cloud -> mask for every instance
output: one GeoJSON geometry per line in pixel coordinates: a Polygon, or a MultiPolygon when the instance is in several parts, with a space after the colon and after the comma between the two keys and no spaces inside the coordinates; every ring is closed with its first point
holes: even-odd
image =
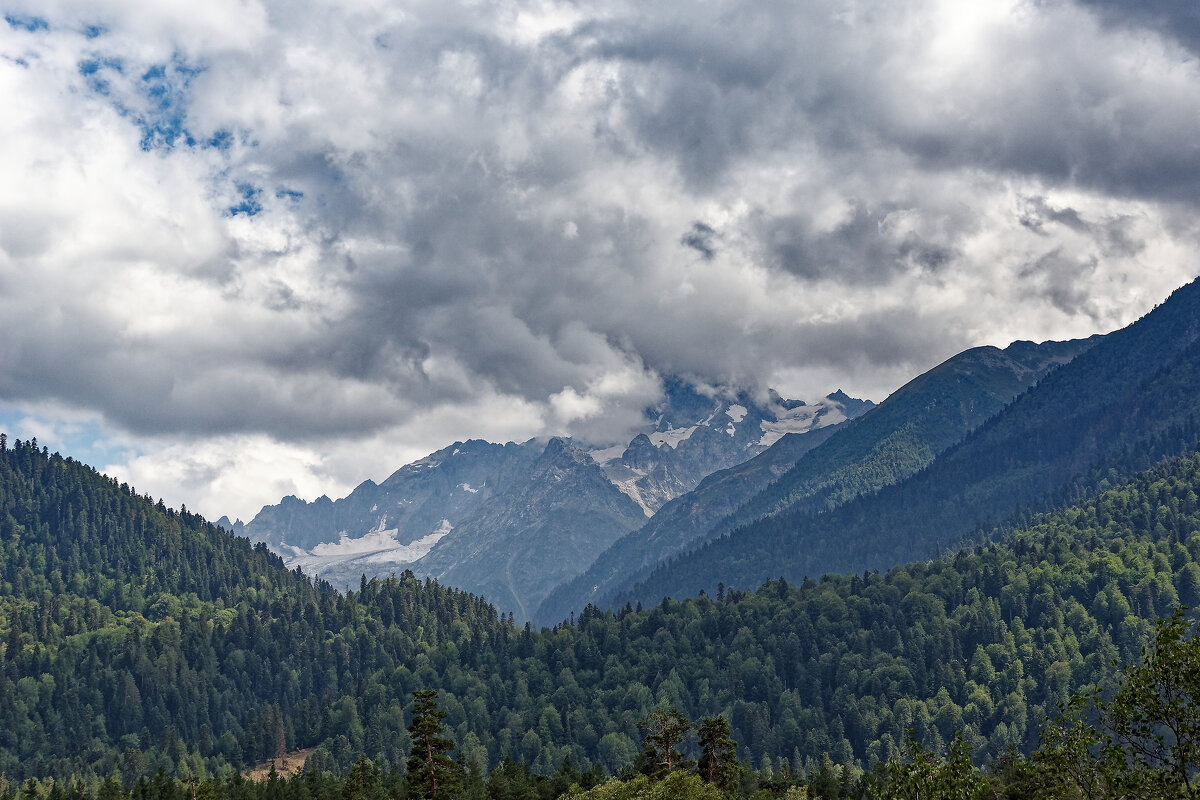
{"type": "Polygon", "coordinates": [[[1081,4],[1096,11],[1102,21],[1109,25],[1136,29],[1146,28],[1168,39],[1174,40],[1195,54],[1200,54],[1200,8],[1196,4],[1163,0],[1081,0],[1081,4]]]}
{"type": "Polygon", "coordinates": [[[1088,335],[1133,320],[1194,274],[1198,155],[1189,132],[1200,108],[1200,82],[1184,11],[1100,2],[736,2],[688,7],[621,2],[589,7],[562,1],[474,4],[215,0],[201,10],[182,2],[4,0],[0,40],[0,143],[0,401],[38,419],[85,414],[114,454],[106,463],[210,515],[276,500],[276,490],[350,486],[457,439],[575,435],[598,441],[623,437],[669,375],[813,398],[838,388],[877,400],[916,373],[974,344],[1088,335]]]}
{"type": "Polygon", "coordinates": [[[695,251],[704,259],[711,261],[717,253],[716,244],[717,232],[710,226],[697,220],[691,227],[680,239],[680,244],[695,251]]]}

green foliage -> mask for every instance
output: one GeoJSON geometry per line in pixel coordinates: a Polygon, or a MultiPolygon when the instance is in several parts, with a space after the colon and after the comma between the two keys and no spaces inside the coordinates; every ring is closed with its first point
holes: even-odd
{"type": "Polygon", "coordinates": [[[736,756],[737,744],[732,738],[729,724],[723,716],[704,718],[698,728],[700,755],[697,765],[697,772],[704,781],[715,785],[728,792],[732,792],[736,786],[743,770],[736,756]]]}
{"type": "Polygon", "coordinates": [[[1194,626],[1186,624],[1182,611],[1177,611],[1171,619],[1159,625],[1152,642],[1143,652],[1142,663],[1126,668],[1122,685],[1107,705],[1104,720],[1138,786],[1164,797],[1182,794],[1191,797],[1200,796],[1200,683],[1200,639],[1196,638],[1194,626]]]}
{"type": "MultiPolygon", "coordinates": [[[[378,768],[370,761],[366,759],[359,759],[351,769],[342,786],[341,800],[384,800],[387,796],[382,789],[378,768]]],[[[268,786],[278,779],[273,764],[271,773],[267,780],[268,786]]]]}
{"type": "Polygon", "coordinates": [[[909,738],[902,757],[890,759],[884,772],[885,777],[872,795],[881,800],[983,800],[989,796],[990,788],[987,781],[973,763],[970,751],[960,735],[955,737],[944,758],[923,748],[915,738],[909,738]]]}
{"type": "Polygon", "coordinates": [[[419,690],[413,692],[414,702],[412,724],[407,728],[412,740],[412,750],[407,763],[410,793],[415,792],[417,797],[433,798],[453,796],[462,784],[462,768],[448,756],[455,744],[443,735],[443,721],[448,713],[437,708],[437,690],[419,690]]]}
{"type": "Polygon", "coordinates": [[[1196,637],[1196,625],[1188,623],[1181,609],[1165,621],[1161,621],[1138,663],[1126,667],[1119,687],[1108,701],[1097,692],[1075,695],[1047,730],[1035,759],[1049,786],[1064,792],[1074,790],[1087,797],[1159,799],[1200,796],[1200,638],[1196,637]]]}
{"type": "MultiPolygon", "coordinates": [[[[1200,456],[1177,459],[1091,500],[1037,521],[1006,545],[986,544],[940,560],[792,585],[775,579],[756,591],[658,604],[642,612],[585,610],[574,623],[538,631],[513,627],[482,599],[404,574],[341,595],[287,570],[269,553],[219,531],[194,515],[166,510],[76,463],[20,444],[0,454],[0,771],[11,780],[78,775],[97,788],[111,774],[129,786],[156,773],[225,779],[233,769],[277,755],[281,729],[286,748],[317,747],[310,774],[347,773],[362,757],[377,765],[380,784],[414,752],[406,703],[413,690],[437,690],[446,738],[458,742],[462,761],[475,763],[495,798],[551,791],[550,777],[567,758],[585,770],[623,768],[636,753],[637,723],[657,708],[674,707],[690,719],[722,715],[753,774],[738,792],[768,791],[778,798],[804,774],[815,797],[853,796],[858,764],[870,769],[899,756],[910,728],[927,751],[941,753],[956,734],[984,760],[1035,748],[1046,717],[1084,685],[1115,692],[1114,660],[1133,663],[1154,632],[1153,619],[1171,614],[1200,564],[1200,456]]],[[[685,760],[698,754],[687,742],[675,749],[685,760]]]]}
{"type": "Polygon", "coordinates": [[[645,732],[643,743],[643,749],[638,762],[638,770],[652,779],[661,778],[672,771],[686,767],[684,759],[678,749],[692,729],[692,724],[677,708],[657,708],[637,725],[645,732]]]}
{"type": "Polygon", "coordinates": [[[701,780],[698,776],[677,770],[669,773],[661,780],[653,781],[643,774],[627,781],[614,779],[587,791],[574,789],[564,796],[564,800],[727,800],[730,796],[717,787],[701,780]]]}

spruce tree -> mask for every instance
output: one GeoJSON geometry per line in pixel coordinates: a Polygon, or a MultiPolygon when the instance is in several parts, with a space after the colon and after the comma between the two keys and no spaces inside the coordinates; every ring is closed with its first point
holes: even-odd
{"type": "Polygon", "coordinates": [[[442,722],[446,716],[446,712],[439,710],[437,704],[438,691],[434,690],[414,690],[413,722],[408,728],[412,741],[412,751],[407,763],[409,796],[433,799],[453,794],[461,784],[460,767],[449,755],[454,746],[453,742],[444,736],[442,722]]]}

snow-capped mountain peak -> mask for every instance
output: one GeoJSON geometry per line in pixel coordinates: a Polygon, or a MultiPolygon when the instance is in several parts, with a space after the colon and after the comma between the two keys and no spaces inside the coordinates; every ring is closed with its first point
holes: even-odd
{"type": "Polygon", "coordinates": [[[757,401],[748,393],[709,387],[702,389],[680,381],[668,381],[663,402],[646,411],[646,426],[624,448],[618,445],[591,450],[592,458],[603,467],[610,480],[651,515],[666,502],[694,488],[706,475],[752,458],[789,433],[801,434],[843,421],[866,411],[874,404],[845,396],[840,390],[812,404],[784,398],[770,389],[765,403],[757,401]]]}

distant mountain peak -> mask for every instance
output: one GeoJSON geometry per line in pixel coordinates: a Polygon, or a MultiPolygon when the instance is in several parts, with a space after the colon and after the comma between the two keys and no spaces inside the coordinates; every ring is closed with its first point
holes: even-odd
{"type": "MultiPolygon", "coordinates": [[[[771,403],[787,410],[792,410],[806,405],[805,401],[796,399],[790,399],[782,397],[774,388],[768,389],[768,401],[771,403]]],[[[835,394],[840,393],[840,390],[835,394]]],[[[832,398],[832,395],[828,397],[832,398]]]]}
{"type": "Polygon", "coordinates": [[[241,535],[246,524],[239,518],[231,522],[228,516],[223,516],[213,524],[218,527],[222,528],[234,534],[241,535]]]}
{"type": "Polygon", "coordinates": [[[873,407],[873,403],[852,398],[840,391],[814,404],[786,398],[769,388],[764,401],[761,395],[736,387],[709,385],[671,377],[664,379],[663,400],[645,411],[645,427],[624,447],[618,445],[590,451],[594,460],[603,467],[610,480],[652,516],[667,501],[694,489],[705,476],[751,459],[788,434],[802,434],[853,418],[873,407]]]}

